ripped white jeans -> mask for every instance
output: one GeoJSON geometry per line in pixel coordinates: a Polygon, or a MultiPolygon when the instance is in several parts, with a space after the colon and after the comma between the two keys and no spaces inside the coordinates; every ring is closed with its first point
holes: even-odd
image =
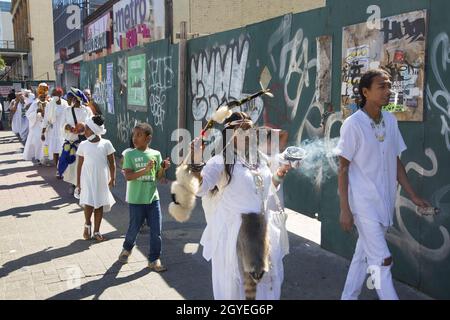
{"type": "Polygon", "coordinates": [[[398,300],[398,296],[394,287],[391,273],[392,261],[389,266],[384,266],[385,259],[390,258],[392,260],[385,236],[388,228],[378,222],[359,217],[358,215],[354,215],[354,221],[359,235],[354,253],[347,277],[344,289],[341,298],[343,300],[357,300],[360,294],[363,285],[368,273],[371,273],[370,278],[367,283],[370,289],[375,288],[380,300],[398,300]]]}

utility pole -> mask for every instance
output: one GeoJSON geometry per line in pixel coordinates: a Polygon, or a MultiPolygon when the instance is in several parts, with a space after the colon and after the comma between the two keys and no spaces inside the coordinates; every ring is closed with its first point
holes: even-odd
{"type": "Polygon", "coordinates": [[[21,60],[22,76],[22,81],[25,81],[25,72],[24,67],[23,54],[21,54],[21,60]]]}
{"type": "Polygon", "coordinates": [[[179,68],[178,91],[178,128],[186,129],[186,64],[187,56],[186,58],[187,50],[187,22],[183,21],[180,25],[180,31],[179,54],[179,68]]]}

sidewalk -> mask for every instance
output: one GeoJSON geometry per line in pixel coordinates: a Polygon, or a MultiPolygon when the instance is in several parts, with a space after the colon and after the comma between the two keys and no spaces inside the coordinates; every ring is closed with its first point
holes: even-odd
{"type": "MultiPolygon", "coordinates": [[[[102,243],[82,240],[84,219],[82,210],[68,191],[68,185],[54,177],[56,168],[34,167],[31,162],[23,161],[21,155],[22,146],[11,132],[0,131],[0,300],[11,299],[147,299],[212,299],[211,272],[210,264],[202,258],[199,241],[206,222],[198,204],[189,223],[181,224],[176,222],[166,213],[170,199],[169,184],[159,187],[163,214],[163,261],[169,269],[166,273],[158,274],[147,270],[148,228],[138,238],[137,246],[126,266],[116,262],[121,249],[128,222],[128,209],[124,202],[125,182],[120,172],[114,192],[117,202],[112,211],[105,215],[101,230],[109,240],[102,243]]],[[[288,228],[290,235],[290,253],[285,259],[285,281],[282,292],[282,299],[339,299],[350,261],[320,249],[320,225],[318,221],[289,211],[288,228]]],[[[401,299],[430,299],[423,294],[396,281],[395,285],[401,299]]],[[[376,292],[364,289],[361,299],[376,300],[376,292]]]]}

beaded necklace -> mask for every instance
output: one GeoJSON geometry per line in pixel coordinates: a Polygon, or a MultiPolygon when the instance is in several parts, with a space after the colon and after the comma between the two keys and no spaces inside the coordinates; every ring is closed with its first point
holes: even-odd
{"type": "Polygon", "coordinates": [[[370,121],[371,126],[374,132],[376,139],[380,142],[384,142],[386,134],[386,127],[383,115],[381,112],[380,117],[380,121],[377,123],[371,118],[365,109],[363,109],[363,111],[369,119],[370,121]]]}

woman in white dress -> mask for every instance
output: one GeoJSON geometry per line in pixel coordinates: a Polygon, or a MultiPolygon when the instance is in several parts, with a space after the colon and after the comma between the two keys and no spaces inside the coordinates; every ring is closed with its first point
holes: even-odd
{"type": "MultiPolygon", "coordinates": [[[[263,204],[271,197],[278,187],[281,180],[290,168],[282,166],[274,176],[262,156],[253,164],[249,164],[249,158],[245,156],[245,150],[249,150],[249,145],[232,147],[225,143],[223,154],[216,155],[207,162],[199,176],[201,183],[200,189],[197,195],[202,197],[207,224],[200,242],[203,246],[203,257],[207,260],[212,262],[212,278],[214,298],[218,300],[241,299],[248,297],[244,283],[244,277],[240,268],[237,248],[238,236],[244,215],[251,213],[264,213],[267,224],[270,245],[269,254],[270,266],[259,281],[254,298],[258,300],[273,300],[280,299],[282,282],[284,277],[282,260],[286,252],[281,243],[282,231],[278,219],[273,211],[265,209],[263,204]],[[230,163],[230,154],[232,158],[230,163]]],[[[224,138],[227,130],[250,129],[253,125],[249,116],[241,112],[235,112],[225,123],[224,138]]],[[[194,151],[195,156],[198,160],[198,151],[194,151]]]]}
{"type": "Polygon", "coordinates": [[[17,96],[17,98],[13,100],[12,99],[10,103],[11,125],[11,129],[14,134],[18,135],[20,130],[20,116],[17,111],[17,106],[19,101],[17,96]]]}
{"type": "Polygon", "coordinates": [[[92,214],[94,211],[94,231],[93,238],[98,241],[103,241],[107,239],[100,233],[100,226],[104,212],[109,212],[115,201],[109,188],[115,186],[116,169],[114,155],[115,149],[109,140],[103,139],[100,136],[106,133],[102,116],[98,115],[90,118],[86,121],[86,126],[85,133],[87,140],[82,142],[78,147],[77,154],[79,158],[77,172],[77,190],[80,195],[80,205],[84,207],[85,219],[85,228],[83,236],[86,240],[91,239],[91,220],[92,214]]]}
{"type": "Polygon", "coordinates": [[[47,91],[40,89],[38,100],[34,101],[31,105],[26,113],[26,117],[28,118],[29,126],[29,132],[27,140],[25,146],[23,156],[24,160],[31,161],[39,165],[44,156],[43,145],[41,139],[41,130],[46,107],[48,103],[47,100],[47,91]]]}
{"type": "Polygon", "coordinates": [[[12,131],[17,134],[24,143],[27,139],[29,130],[29,124],[28,119],[26,116],[26,105],[28,101],[25,97],[23,92],[17,94],[16,99],[11,102],[12,124],[12,131]]]}
{"type": "MultiPolygon", "coordinates": [[[[55,88],[52,93],[52,98],[47,107],[44,118],[42,132],[41,136],[41,140],[47,144],[49,157],[53,157],[54,162],[57,167],[60,152],[61,152],[64,141],[63,133],[64,119],[64,111],[68,106],[67,102],[62,98],[63,92],[61,88],[55,88]]],[[[61,178],[58,172],[56,174],[57,178],[61,178]]]]}
{"type": "Polygon", "coordinates": [[[78,89],[72,87],[70,94],[73,98],[73,105],[64,110],[63,117],[65,141],[63,145],[63,149],[58,166],[58,174],[63,177],[65,181],[71,184],[70,192],[73,193],[75,186],[77,183],[77,167],[78,159],[75,155],[79,144],[85,139],[84,134],[84,125],[88,119],[93,115],[90,109],[83,105],[83,103],[87,103],[87,99],[83,93],[78,89]],[[66,153],[69,155],[70,159],[67,160],[66,153]]]}

